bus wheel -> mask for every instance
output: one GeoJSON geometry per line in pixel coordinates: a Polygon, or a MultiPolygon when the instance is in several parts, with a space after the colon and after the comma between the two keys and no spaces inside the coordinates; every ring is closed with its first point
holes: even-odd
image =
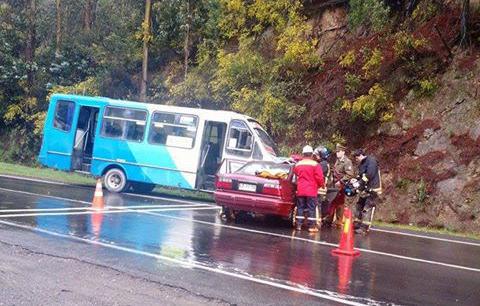
{"type": "Polygon", "coordinates": [[[127,185],[127,180],[125,175],[123,171],[117,168],[113,168],[109,170],[108,170],[104,177],[104,184],[108,191],[117,193],[121,192],[125,190],[127,185]]]}
{"type": "Polygon", "coordinates": [[[134,192],[139,193],[149,193],[153,191],[155,187],[155,184],[146,183],[132,182],[131,185],[134,192]]]}

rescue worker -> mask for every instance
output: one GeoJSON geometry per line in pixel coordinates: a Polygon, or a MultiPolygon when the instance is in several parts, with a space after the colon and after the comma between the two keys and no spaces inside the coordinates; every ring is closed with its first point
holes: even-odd
{"type": "Polygon", "coordinates": [[[378,197],[382,192],[381,180],[379,168],[377,160],[372,156],[366,155],[363,149],[357,149],[354,153],[354,157],[359,164],[358,169],[358,174],[357,179],[360,184],[359,191],[359,198],[356,207],[354,224],[356,233],[367,233],[369,230],[372,222],[375,209],[378,199],[378,197]]]}
{"type": "Polygon", "coordinates": [[[302,151],[303,159],[298,162],[294,167],[294,173],[296,177],[297,185],[297,213],[296,230],[301,230],[303,222],[304,211],[307,211],[307,224],[309,232],[318,232],[318,229],[312,220],[315,219],[315,215],[317,203],[317,194],[319,186],[324,186],[324,179],[320,165],[313,159],[313,148],[307,144],[302,151]]]}
{"type": "Polygon", "coordinates": [[[343,191],[345,182],[355,177],[352,161],[346,156],[346,147],[342,145],[337,143],[336,146],[336,155],[337,159],[334,165],[333,178],[335,183],[335,187],[338,191],[337,195],[331,203],[328,209],[328,215],[325,220],[325,226],[331,226],[335,216],[336,222],[336,226],[341,228],[343,220],[343,213],[345,205],[345,195],[343,191]]]}
{"type": "Polygon", "coordinates": [[[325,184],[318,189],[318,202],[321,208],[322,220],[326,215],[327,217],[329,204],[327,197],[328,186],[330,183],[331,172],[331,168],[328,162],[328,159],[330,155],[330,151],[326,147],[322,146],[318,146],[314,151],[314,157],[316,161],[320,164],[324,178],[325,184]]]}

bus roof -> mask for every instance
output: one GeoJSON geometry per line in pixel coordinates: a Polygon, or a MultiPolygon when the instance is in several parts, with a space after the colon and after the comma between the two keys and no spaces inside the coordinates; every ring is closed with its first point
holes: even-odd
{"type": "Polygon", "coordinates": [[[54,94],[51,99],[62,100],[62,99],[82,102],[97,103],[100,105],[105,105],[136,108],[146,109],[150,112],[156,111],[179,112],[177,113],[191,114],[208,117],[218,118],[220,116],[226,119],[245,119],[256,120],[248,116],[238,113],[232,111],[216,110],[184,107],[160,104],[148,103],[124,100],[113,99],[105,97],[95,97],[79,95],[65,94],[54,94]]]}

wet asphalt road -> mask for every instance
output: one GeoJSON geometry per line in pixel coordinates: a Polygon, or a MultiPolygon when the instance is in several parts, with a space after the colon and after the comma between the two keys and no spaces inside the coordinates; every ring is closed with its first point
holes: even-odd
{"type": "MultiPolygon", "coordinates": [[[[94,211],[90,205],[94,189],[76,186],[56,185],[0,177],[0,254],[9,253],[11,258],[23,250],[49,257],[74,259],[74,269],[82,280],[91,269],[108,269],[94,272],[107,276],[112,270],[126,274],[121,279],[128,288],[118,300],[105,298],[99,301],[109,304],[131,304],[135,301],[161,301],[161,296],[168,296],[166,304],[219,304],[326,305],[346,303],[353,304],[455,305],[480,305],[480,241],[441,236],[423,237],[404,235],[399,232],[372,231],[368,236],[356,236],[355,244],[362,254],[357,258],[331,256],[331,251],[339,241],[338,230],[324,230],[319,234],[294,233],[287,222],[272,218],[245,218],[235,223],[223,224],[218,217],[218,209],[212,204],[179,199],[169,199],[155,195],[105,194],[106,207],[94,211]],[[147,280],[148,286],[137,287],[138,279],[147,280]]],[[[31,296],[12,287],[4,286],[0,293],[8,301],[30,300],[31,296]]],[[[9,276],[0,263],[0,280],[8,282],[9,276]]],[[[45,270],[32,267],[30,273],[45,274],[45,270]]],[[[83,293],[95,290],[87,286],[83,293]]],[[[48,302],[48,294],[39,304],[48,302]]],[[[56,262],[48,262],[54,270],[56,262]]],[[[83,282],[71,287],[85,286],[83,282]]],[[[11,260],[13,265],[22,263],[11,260]]]]}

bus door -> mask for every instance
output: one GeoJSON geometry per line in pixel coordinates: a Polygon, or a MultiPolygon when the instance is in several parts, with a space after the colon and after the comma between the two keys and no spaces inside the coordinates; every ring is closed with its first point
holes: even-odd
{"type": "Polygon", "coordinates": [[[73,170],[85,172],[90,172],[91,163],[95,137],[95,133],[98,120],[99,107],[81,106],[76,126],[72,157],[72,166],[73,170]]]}
{"type": "Polygon", "coordinates": [[[57,100],[55,104],[51,104],[45,124],[42,146],[40,154],[40,162],[46,166],[62,170],[70,171],[71,170],[73,142],[74,140],[74,130],[73,126],[75,115],[76,105],[73,101],[57,100]]]}
{"type": "Polygon", "coordinates": [[[221,163],[223,154],[222,155],[225,138],[227,128],[227,124],[223,122],[207,121],[205,123],[201,146],[201,151],[196,185],[198,189],[209,190],[213,190],[215,186],[215,175],[221,163]]]}
{"type": "Polygon", "coordinates": [[[225,154],[225,158],[230,160],[230,171],[234,172],[246,163],[252,159],[261,160],[262,158],[260,149],[256,141],[253,133],[250,129],[245,121],[241,120],[232,120],[230,126],[226,143],[225,154]]]}

